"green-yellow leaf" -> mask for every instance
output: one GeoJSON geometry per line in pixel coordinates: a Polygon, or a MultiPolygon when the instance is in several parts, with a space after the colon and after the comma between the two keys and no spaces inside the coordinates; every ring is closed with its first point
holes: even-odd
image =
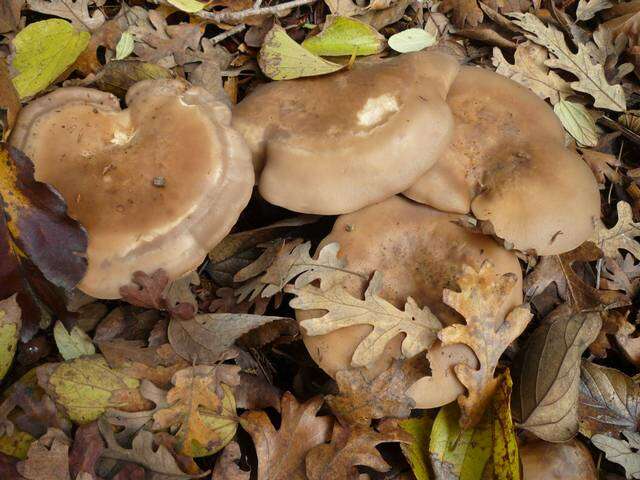
{"type": "Polygon", "coordinates": [[[133,52],[134,48],[134,39],[133,35],[129,32],[124,31],[122,34],[116,46],[115,53],[115,60],[122,60],[129,56],[133,52]]]}
{"type": "Polygon", "coordinates": [[[47,87],[53,82],[72,65],[87,46],[91,36],[89,32],[84,31],[80,32],[75,30],[71,23],[61,19],[50,19],[30,24],[18,33],[13,40],[15,55],[11,64],[19,73],[13,79],[13,83],[21,98],[29,97],[38,93],[47,87]]]}
{"type": "Polygon", "coordinates": [[[169,4],[185,12],[190,13],[194,13],[202,10],[205,4],[195,0],[167,0],[169,4]]]}
{"type": "Polygon", "coordinates": [[[59,351],[62,356],[65,360],[71,360],[79,357],[92,355],[96,353],[95,347],[87,334],[75,325],[70,333],[61,322],[57,321],[54,327],[54,338],[59,351]]]}
{"type": "Polygon", "coordinates": [[[429,480],[428,466],[429,462],[428,450],[429,440],[433,423],[433,419],[426,415],[399,421],[399,426],[413,437],[410,444],[401,443],[400,446],[403,453],[411,467],[414,474],[417,480],[429,480]]]}
{"type": "Polygon", "coordinates": [[[29,448],[32,442],[36,440],[33,436],[26,432],[14,428],[11,435],[0,435],[0,453],[14,457],[22,460],[26,459],[29,448]]]}
{"type": "Polygon", "coordinates": [[[388,42],[389,46],[394,50],[401,53],[405,53],[419,51],[435,44],[437,40],[435,36],[419,28],[411,28],[390,36],[388,42]]]}
{"type": "Polygon", "coordinates": [[[290,38],[282,27],[278,25],[274,25],[265,38],[258,57],[259,65],[265,75],[274,80],[287,80],[304,77],[328,74],[343,69],[344,65],[337,64],[323,59],[313,54],[290,38]]]}
{"type": "Polygon", "coordinates": [[[520,480],[520,471],[517,445],[509,406],[512,383],[507,371],[502,377],[501,382],[490,404],[479,423],[473,428],[462,430],[459,423],[460,414],[459,407],[454,403],[447,405],[440,410],[433,425],[429,445],[433,470],[437,478],[458,478],[462,480],[479,480],[485,478],[504,480],[520,480]]]}
{"type": "Polygon", "coordinates": [[[0,380],[3,379],[12,364],[16,349],[21,327],[21,311],[16,299],[16,294],[6,299],[0,301],[0,380]]]}
{"type": "Polygon", "coordinates": [[[385,49],[385,38],[376,30],[368,24],[352,18],[341,16],[328,16],[322,32],[315,36],[306,39],[301,45],[305,48],[316,55],[327,56],[347,56],[354,55],[361,56],[379,53],[385,49]]]}
{"type": "Polygon", "coordinates": [[[598,142],[598,136],[594,119],[589,114],[587,110],[583,105],[573,102],[565,100],[561,100],[554,105],[554,111],[561,121],[565,129],[580,145],[591,147],[596,146],[598,142]]]}
{"type": "Polygon", "coordinates": [[[43,366],[49,370],[49,376],[45,385],[47,392],[58,404],[64,407],[70,419],[79,424],[89,423],[102,415],[107,408],[115,408],[123,410],[136,411],[144,409],[147,402],[142,398],[138,389],[139,381],[109,367],[105,359],[100,354],[90,357],[82,357],[63,363],[43,366]]]}

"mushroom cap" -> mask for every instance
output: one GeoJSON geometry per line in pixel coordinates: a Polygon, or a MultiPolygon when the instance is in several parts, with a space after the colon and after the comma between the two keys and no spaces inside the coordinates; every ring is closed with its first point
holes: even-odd
{"type": "Polygon", "coordinates": [[[519,455],[522,463],[524,480],[597,480],[598,476],[592,457],[588,449],[576,439],[561,443],[552,443],[539,440],[534,440],[519,447],[519,455]]]}
{"type": "Polygon", "coordinates": [[[80,221],[88,231],[88,271],[78,287],[86,293],[101,298],[120,298],[119,287],[129,283],[133,272],[164,269],[172,280],[196,268],[203,260],[207,252],[227,234],[250,199],[254,178],[249,151],[242,137],[230,127],[230,109],[202,89],[177,80],[149,80],[133,85],[126,97],[128,108],[121,111],[118,99],[113,95],[93,89],[66,87],[35,100],[22,110],[11,136],[11,144],[24,151],[34,162],[36,179],[53,185],[65,198],[71,216],[80,221]]]}
{"type": "Polygon", "coordinates": [[[577,247],[590,236],[600,212],[600,200],[597,182],[587,164],[573,151],[565,148],[563,127],[552,109],[532,92],[513,81],[486,69],[463,67],[449,91],[447,101],[455,117],[454,137],[450,146],[437,163],[415,184],[404,193],[411,199],[447,211],[466,213],[470,209],[478,219],[490,222],[496,235],[523,251],[535,250],[540,255],[560,254],[577,247]]]}
{"type": "MultiPolygon", "coordinates": [[[[383,276],[383,285],[379,295],[399,308],[404,308],[407,297],[411,297],[421,306],[428,306],[444,325],[461,322],[463,317],[442,302],[442,289],[457,289],[457,279],[465,263],[477,268],[487,259],[493,263],[498,273],[515,273],[518,283],[505,307],[505,313],[522,303],[522,281],[521,268],[515,255],[501,247],[490,237],[471,232],[456,223],[458,215],[443,213],[395,195],[382,202],[337,218],[331,233],[322,241],[319,248],[334,241],[340,244],[339,256],[346,262],[346,269],[369,276],[379,270],[383,276]]],[[[339,370],[350,368],[352,356],[357,346],[373,328],[367,325],[356,325],[318,336],[308,336],[303,328],[302,337],[311,356],[322,369],[332,376],[339,370]]],[[[414,389],[412,396],[420,409],[452,402],[464,389],[455,376],[443,370],[438,389],[414,389]]],[[[440,353],[430,353],[433,362],[444,367],[449,360],[449,366],[465,359],[473,366],[477,361],[472,351],[465,346],[444,347],[440,353]]],[[[367,369],[372,378],[387,368],[393,358],[401,358],[401,334],[387,344],[384,354],[367,369]]],[[[343,285],[353,295],[363,295],[367,283],[358,276],[349,276],[343,285]]],[[[320,316],[323,312],[311,311],[295,311],[299,321],[320,316]]]]}
{"type": "Polygon", "coordinates": [[[260,172],[259,191],[268,202],[299,212],[319,214],[338,214],[351,212],[370,204],[383,200],[408,188],[436,161],[450,141],[453,129],[452,115],[444,99],[458,71],[458,63],[453,57],[433,52],[421,52],[392,58],[359,61],[350,69],[326,76],[271,83],[259,87],[235,107],[233,124],[245,137],[252,152],[256,171],[260,172]]]}

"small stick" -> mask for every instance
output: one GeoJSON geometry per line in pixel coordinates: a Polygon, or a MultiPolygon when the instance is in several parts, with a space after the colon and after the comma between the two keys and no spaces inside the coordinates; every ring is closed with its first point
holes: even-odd
{"type": "Polygon", "coordinates": [[[283,3],[268,7],[253,7],[249,9],[238,11],[228,11],[218,12],[200,11],[194,14],[201,18],[220,23],[232,21],[240,21],[248,17],[259,15],[264,15],[273,14],[296,7],[314,3],[318,0],[292,0],[283,3]]]}
{"type": "Polygon", "coordinates": [[[237,33],[239,33],[245,29],[246,25],[243,23],[232,28],[213,37],[211,39],[212,44],[216,44],[237,33]]]}

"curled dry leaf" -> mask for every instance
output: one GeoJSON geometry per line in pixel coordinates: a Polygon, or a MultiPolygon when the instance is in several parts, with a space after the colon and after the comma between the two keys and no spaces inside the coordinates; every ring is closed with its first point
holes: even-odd
{"type": "Polygon", "coordinates": [[[307,480],[352,480],[358,476],[357,466],[366,466],[378,472],[388,472],[391,468],[375,447],[380,443],[399,442],[409,443],[411,439],[410,435],[397,427],[388,429],[378,432],[369,427],[357,426],[349,428],[335,423],[330,444],[318,445],[309,451],[305,460],[307,480]]]}
{"type": "Polygon", "coordinates": [[[276,431],[266,413],[259,411],[253,411],[244,413],[241,418],[241,425],[251,436],[254,442],[258,459],[258,480],[288,480],[305,478],[305,458],[311,449],[328,441],[330,437],[332,421],[331,417],[317,417],[316,414],[322,404],[322,399],[318,397],[301,404],[287,391],[281,399],[281,418],[280,428],[276,431]]]}
{"type": "Polygon", "coordinates": [[[591,439],[592,443],[599,449],[604,452],[607,459],[612,462],[616,463],[624,468],[627,478],[640,479],[640,434],[633,431],[623,431],[622,434],[627,440],[615,438],[602,434],[594,435],[591,439]]]}
{"type": "Polygon", "coordinates": [[[0,142],[0,198],[2,202],[0,223],[0,298],[6,298],[17,293],[17,299],[23,314],[22,340],[27,341],[34,335],[43,316],[42,304],[46,305],[57,313],[61,319],[67,317],[64,302],[54,287],[72,289],[84,276],[87,264],[84,255],[87,245],[86,233],[79,223],[67,216],[66,204],[58,192],[47,185],[34,179],[34,168],[32,162],[21,152],[0,142]]]}
{"type": "Polygon", "coordinates": [[[579,391],[579,407],[580,433],[588,437],[598,434],[604,434],[619,437],[621,431],[636,431],[640,425],[640,387],[634,379],[617,370],[605,367],[583,360],[581,370],[581,379],[579,391]]]}
{"type": "Polygon", "coordinates": [[[444,290],[443,299],[446,304],[454,309],[464,317],[466,325],[456,324],[446,327],[438,335],[444,346],[461,343],[471,347],[481,364],[477,370],[465,364],[455,365],[454,370],[459,380],[468,389],[468,394],[458,399],[462,412],[460,420],[463,427],[471,427],[477,423],[499,384],[499,380],[493,376],[500,357],[506,349],[524,330],[533,316],[527,307],[516,307],[505,317],[496,312],[504,311],[503,303],[508,301],[509,295],[516,284],[516,279],[514,274],[497,275],[491,263],[485,262],[478,271],[466,265],[458,282],[461,291],[444,290]]]}
{"type": "Polygon", "coordinates": [[[235,399],[231,388],[239,384],[239,367],[228,365],[211,366],[199,365],[176,372],[172,380],[174,386],[167,394],[163,402],[167,407],[158,409],[153,415],[155,429],[177,428],[175,435],[178,442],[178,452],[192,457],[197,457],[209,455],[220,450],[230,442],[234,435],[237,427],[235,399]]]}
{"type": "Polygon", "coordinates": [[[299,322],[308,335],[323,335],[338,329],[354,325],[370,325],[374,328],[360,343],[355,350],[352,359],[352,365],[356,367],[365,366],[375,361],[382,354],[387,343],[401,333],[405,334],[401,347],[404,358],[410,358],[429,348],[436,339],[436,334],[441,328],[441,323],[427,307],[421,309],[411,297],[407,298],[404,310],[399,309],[378,295],[382,287],[382,276],[380,272],[375,272],[364,294],[364,301],[352,296],[340,285],[333,286],[326,290],[310,285],[304,287],[288,286],[284,290],[297,296],[289,302],[292,308],[300,310],[324,310],[328,312],[324,315],[299,322]]]}
{"type": "Polygon", "coordinates": [[[213,471],[212,479],[231,480],[250,480],[250,472],[241,470],[236,462],[240,459],[240,448],[237,442],[233,441],[227,445],[220,456],[213,471]]]}
{"type": "Polygon", "coordinates": [[[88,474],[91,480],[99,478],[95,471],[96,465],[102,454],[105,448],[105,444],[100,433],[97,421],[92,423],[80,426],[77,430],[74,438],[69,457],[69,467],[72,478],[77,478],[82,473],[88,474]]]}
{"type": "Polygon", "coordinates": [[[69,451],[70,442],[65,433],[57,429],[51,428],[38,440],[30,445],[27,459],[17,465],[17,470],[22,476],[28,480],[70,480],[68,451],[69,451]]]}
{"type": "Polygon", "coordinates": [[[578,432],[578,391],[580,379],[580,359],[582,354],[597,336],[601,326],[601,321],[598,313],[574,314],[566,304],[557,309],[546,319],[544,324],[537,328],[527,341],[521,360],[521,369],[513,401],[514,416],[520,427],[530,431],[538,437],[547,441],[559,442],[569,440],[578,432]]]}
{"type": "Polygon", "coordinates": [[[409,386],[422,376],[423,370],[416,368],[415,362],[410,360],[406,361],[394,360],[390,367],[373,379],[369,378],[366,368],[356,368],[338,371],[335,378],[340,391],[339,395],[330,395],[326,397],[327,402],[337,417],[348,424],[368,426],[373,419],[380,419],[386,417],[405,418],[409,416],[414,405],[413,401],[406,393],[409,386]]]}

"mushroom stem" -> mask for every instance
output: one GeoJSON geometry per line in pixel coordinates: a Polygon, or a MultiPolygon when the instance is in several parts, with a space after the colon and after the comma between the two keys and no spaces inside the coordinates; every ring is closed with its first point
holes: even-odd
{"type": "Polygon", "coordinates": [[[220,22],[239,21],[251,16],[275,14],[289,9],[313,3],[314,3],[318,0],[293,0],[291,1],[268,7],[252,7],[252,8],[239,11],[223,12],[218,12],[200,11],[194,14],[197,16],[215,22],[220,22]]]}

